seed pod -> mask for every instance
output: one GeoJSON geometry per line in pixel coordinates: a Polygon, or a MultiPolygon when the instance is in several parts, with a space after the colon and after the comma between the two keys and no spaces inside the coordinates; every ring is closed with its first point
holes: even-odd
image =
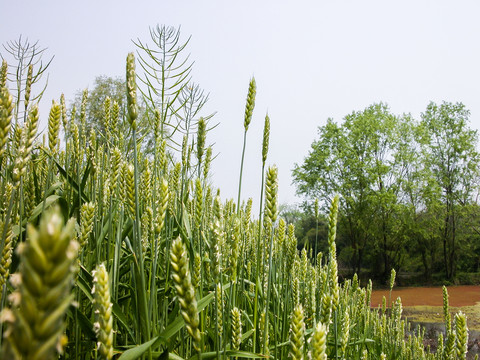
{"type": "Polygon", "coordinates": [[[291,270],[294,262],[295,256],[297,249],[297,240],[295,236],[295,228],[293,224],[289,224],[287,230],[287,239],[288,247],[287,251],[286,268],[286,273],[290,273],[291,270]]]}
{"type": "Polygon", "coordinates": [[[199,165],[202,161],[202,159],[205,147],[206,137],[206,123],[203,117],[199,120],[198,124],[197,139],[197,158],[199,165]]]}
{"type": "Polygon", "coordinates": [[[330,291],[332,298],[332,309],[333,311],[338,308],[339,302],[339,295],[338,272],[338,267],[337,263],[336,258],[334,258],[330,260],[328,268],[329,283],[330,291]]]}
{"type": "MultiPolygon", "coordinates": [[[[6,282],[8,278],[12,259],[13,239],[12,227],[10,222],[7,228],[5,240],[0,260],[0,301],[2,298],[1,294],[3,290],[3,286],[6,282]]],[[[4,222],[0,220],[0,234],[3,234],[4,230],[4,222]]]]}
{"type": "Polygon", "coordinates": [[[86,113],[87,107],[88,93],[88,89],[84,89],[82,95],[81,105],[80,112],[80,132],[82,140],[81,142],[83,147],[85,145],[86,141],[86,113]]]}
{"type": "Polygon", "coordinates": [[[444,359],[451,359],[454,357],[455,349],[456,335],[454,331],[449,331],[451,332],[446,334],[446,341],[444,351],[444,359]]]}
{"type": "Polygon", "coordinates": [[[113,324],[112,307],[113,307],[110,296],[109,283],[109,276],[104,264],[99,264],[93,272],[93,282],[92,293],[94,297],[93,300],[93,305],[95,317],[94,330],[97,337],[97,348],[98,354],[101,359],[110,360],[113,356],[113,324]]]}
{"type": "Polygon", "coordinates": [[[160,198],[157,202],[159,205],[156,215],[157,213],[155,232],[158,234],[160,234],[165,225],[165,220],[167,208],[169,201],[170,194],[169,193],[169,185],[166,179],[162,177],[160,180],[160,198]]]}
{"type": "Polygon", "coordinates": [[[188,266],[188,261],[187,252],[183,243],[179,236],[177,239],[173,241],[170,252],[170,259],[172,270],[172,277],[181,308],[181,313],[186,325],[187,330],[194,340],[194,347],[198,352],[201,339],[201,335],[199,327],[199,319],[195,294],[195,290],[191,282],[191,278],[188,266]]]}
{"type": "Polygon", "coordinates": [[[311,344],[311,359],[320,360],[327,360],[326,349],[327,351],[327,334],[328,330],[326,326],[320,322],[316,326],[312,337],[311,344]]]}
{"type": "Polygon", "coordinates": [[[147,205],[148,206],[150,206],[152,201],[152,173],[150,167],[150,163],[148,159],[145,159],[144,164],[144,170],[141,175],[141,194],[147,205]]]}
{"type": "Polygon", "coordinates": [[[209,146],[206,151],[205,160],[203,170],[203,177],[206,181],[207,180],[209,173],[211,163],[212,159],[212,148],[213,147],[209,146]]]}
{"type": "Polygon", "coordinates": [[[110,128],[110,132],[117,138],[119,130],[118,123],[120,111],[118,102],[114,100],[113,102],[111,116],[110,128]]]}
{"type": "Polygon", "coordinates": [[[95,207],[94,203],[91,202],[83,204],[81,207],[80,220],[80,232],[79,243],[82,250],[86,245],[89,235],[93,229],[93,222],[95,211],[95,207]]]}
{"type": "Polygon", "coordinates": [[[241,315],[239,309],[236,307],[234,307],[231,312],[232,324],[232,349],[235,350],[239,350],[240,348],[241,341],[242,337],[242,330],[241,315]]]}
{"type": "Polygon", "coordinates": [[[259,324],[260,330],[259,336],[260,344],[264,345],[264,353],[268,358],[269,352],[268,346],[269,342],[269,335],[268,330],[266,327],[266,312],[267,311],[263,310],[260,316],[260,320],[259,324]]]}
{"type": "Polygon", "coordinates": [[[297,304],[294,309],[291,317],[290,334],[290,355],[292,359],[297,360],[304,360],[303,351],[305,333],[305,329],[303,309],[302,304],[297,304]]]}
{"type": "Polygon", "coordinates": [[[66,135],[67,131],[68,120],[67,113],[67,109],[65,101],[65,97],[63,93],[62,93],[60,98],[61,116],[62,123],[64,132],[66,135]]]}
{"type": "MultiPolygon", "coordinates": [[[[10,129],[13,110],[13,98],[6,87],[0,87],[0,159],[5,151],[5,146],[7,142],[9,135],[10,129]]],[[[6,63],[4,60],[4,64],[6,67],[6,63]]]]}
{"type": "Polygon", "coordinates": [[[29,102],[30,98],[32,85],[33,79],[33,64],[30,64],[28,68],[26,83],[25,88],[25,96],[24,94],[25,100],[25,109],[29,108],[28,107],[29,102]]]}
{"type": "Polygon", "coordinates": [[[48,126],[49,132],[48,130],[49,148],[51,153],[55,153],[58,142],[58,137],[60,126],[61,109],[60,105],[53,101],[52,100],[52,105],[49,116],[48,122],[48,126]]]}
{"type": "Polygon", "coordinates": [[[267,114],[265,118],[264,129],[263,137],[262,154],[262,160],[264,166],[267,158],[269,145],[270,127],[270,120],[268,114],[267,114]]]}
{"type": "Polygon", "coordinates": [[[273,166],[267,170],[267,174],[265,186],[265,218],[268,218],[273,225],[276,220],[278,213],[278,182],[277,184],[278,171],[277,167],[273,166]]]}
{"type": "Polygon", "coordinates": [[[162,121],[161,114],[158,108],[155,108],[154,113],[155,120],[154,127],[154,135],[157,142],[160,140],[161,130],[162,121]]]}
{"type": "Polygon", "coordinates": [[[341,359],[346,358],[346,350],[349,337],[350,319],[348,311],[348,306],[345,310],[345,312],[341,322],[341,328],[340,345],[340,349],[341,359]]]}
{"type": "Polygon", "coordinates": [[[338,195],[334,197],[330,210],[329,218],[328,237],[328,241],[330,256],[330,258],[336,258],[336,243],[335,245],[336,231],[337,219],[339,199],[338,195]]]}
{"type": "Polygon", "coordinates": [[[160,143],[159,150],[158,148],[159,153],[158,157],[159,161],[159,167],[163,174],[166,174],[167,168],[167,162],[168,162],[166,150],[166,140],[162,140],[160,143]]]}
{"type": "Polygon", "coordinates": [[[73,151],[74,163],[78,164],[82,156],[81,157],[80,142],[79,135],[79,131],[78,127],[76,123],[72,123],[71,128],[72,133],[73,151]]]}
{"type": "Polygon", "coordinates": [[[18,151],[17,157],[15,161],[12,179],[15,185],[18,185],[20,179],[25,173],[26,169],[26,165],[30,158],[31,152],[33,145],[33,141],[35,137],[39,117],[38,110],[38,106],[34,105],[30,111],[28,117],[28,121],[26,125],[26,130],[25,135],[23,141],[20,141],[20,145],[18,151]]]}
{"type": "Polygon", "coordinates": [[[390,291],[392,290],[395,283],[396,272],[395,269],[392,268],[391,270],[390,285],[390,291]]]}
{"type": "Polygon", "coordinates": [[[443,292],[443,307],[444,319],[446,328],[446,332],[447,336],[451,331],[451,316],[449,310],[449,298],[447,289],[444,285],[442,288],[443,292]]]}
{"type": "Polygon", "coordinates": [[[252,77],[252,78],[249,84],[248,94],[247,96],[245,112],[244,125],[245,131],[248,131],[249,124],[250,124],[253,112],[254,106],[255,108],[256,85],[255,78],[252,77]]]}
{"type": "Polygon", "coordinates": [[[112,152],[111,161],[111,167],[112,171],[110,172],[111,180],[110,178],[110,183],[111,189],[110,190],[111,194],[115,194],[115,191],[119,177],[120,173],[121,157],[121,153],[119,149],[115,147],[112,152]]]}
{"type": "Polygon", "coordinates": [[[8,72],[8,65],[5,59],[2,61],[2,65],[0,68],[0,90],[6,87],[7,76],[8,72]]]}
{"type": "Polygon", "coordinates": [[[465,359],[467,351],[468,335],[468,331],[466,318],[465,314],[460,311],[460,312],[455,315],[455,321],[456,339],[455,344],[457,359],[465,359]]]}
{"type": "Polygon", "coordinates": [[[195,200],[194,202],[195,208],[194,212],[195,228],[199,230],[202,223],[203,212],[204,208],[203,199],[203,191],[201,181],[198,177],[195,182],[195,200]]]}
{"type": "Polygon", "coordinates": [[[125,186],[126,195],[127,209],[131,218],[134,219],[135,217],[135,197],[134,166],[130,164],[125,164],[124,168],[125,186]]]}
{"type": "Polygon", "coordinates": [[[321,304],[321,308],[320,321],[328,326],[330,324],[332,307],[331,296],[327,294],[324,294],[322,298],[321,304]]]}
{"type": "Polygon", "coordinates": [[[74,235],[75,219],[70,219],[65,226],[58,206],[44,213],[38,229],[29,224],[27,228],[27,240],[23,246],[19,248],[20,258],[19,275],[17,273],[16,290],[10,298],[15,300],[7,315],[7,328],[3,345],[3,359],[29,359],[34,360],[58,358],[57,352],[65,342],[64,332],[64,319],[67,308],[70,306],[73,296],[70,292],[76,270],[76,260],[78,248],[78,243],[73,239],[74,235]]]}
{"type": "Polygon", "coordinates": [[[286,230],[286,223],[284,219],[280,217],[279,221],[278,226],[276,230],[276,241],[275,252],[278,253],[282,251],[283,251],[284,247],[286,230]]]}
{"type": "Polygon", "coordinates": [[[217,328],[216,330],[219,337],[222,338],[223,330],[223,307],[224,309],[223,300],[223,292],[222,287],[220,283],[218,283],[217,282],[215,296],[216,294],[216,324],[217,328]]]}
{"type": "Polygon", "coordinates": [[[192,280],[192,284],[196,290],[199,286],[201,281],[201,271],[202,261],[201,257],[199,253],[195,252],[194,257],[194,266],[192,280]]]}
{"type": "Polygon", "coordinates": [[[33,142],[35,138],[37,131],[39,116],[38,106],[34,105],[31,109],[28,116],[27,122],[27,126],[25,136],[25,150],[29,157],[33,146],[33,142]]]}
{"type": "Polygon", "coordinates": [[[133,130],[137,129],[136,128],[136,121],[138,114],[137,106],[136,87],[135,59],[134,55],[132,52],[127,55],[126,74],[127,98],[127,104],[128,114],[127,118],[133,130]]]}
{"type": "Polygon", "coordinates": [[[111,98],[108,96],[107,96],[104,101],[103,106],[103,115],[104,115],[103,119],[103,123],[106,133],[108,134],[110,130],[111,112],[111,98]]]}

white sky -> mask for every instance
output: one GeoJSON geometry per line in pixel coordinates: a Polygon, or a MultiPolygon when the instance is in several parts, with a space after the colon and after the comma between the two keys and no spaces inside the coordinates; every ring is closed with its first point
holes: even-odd
{"type": "Polygon", "coordinates": [[[47,118],[51,99],[58,99],[63,91],[68,101],[73,99],[76,91],[91,86],[96,75],[124,76],[126,54],[136,49],[130,39],[149,40],[149,27],[158,24],[181,26],[183,39],[192,36],[188,49],[194,62],[193,79],[211,96],[205,114],[217,110],[215,119],[221,125],[209,134],[208,143],[215,143],[214,151],[219,154],[214,164],[214,184],[221,189],[222,197],[236,199],[243,134],[243,117],[249,80],[254,74],[257,84],[256,106],[248,134],[242,198],[259,198],[261,175],[261,147],[264,117],[268,110],[271,121],[270,151],[267,163],[279,166],[279,199],[282,204],[299,201],[291,184],[291,171],[295,163],[301,163],[317,135],[317,127],[324,124],[329,116],[339,121],[347,114],[380,101],[386,102],[394,113],[410,113],[417,118],[430,101],[462,101],[471,111],[471,127],[480,129],[480,1],[403,0],[305,1],[142,1],[104,0],[66,1],[0,0],[0,44],[17,39],[20,34],[48,49],[45,55],[56,55],[49,70],[49,86],[41,106],[42,118],[47,118]]]}

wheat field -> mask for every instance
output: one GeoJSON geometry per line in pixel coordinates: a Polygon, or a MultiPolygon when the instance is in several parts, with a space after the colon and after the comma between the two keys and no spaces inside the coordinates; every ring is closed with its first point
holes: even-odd
{"type": "MultiPolygon", "coordinates": [[[[38,134],[39,108],[26,97],[22,101],[24,116],[20,117],[7,80],[7,63],[3,63],[0,76],[0,261],[2,359],[265,359],[466,359],[468,332],[465,314],[450,314],[446,289],[444,295],[445,334],[440,334],[436,350],[424,346],[424,330],[412,329],[402,315],[401,299],[385,299],[382,308],[370,309],[372,283],[360,284],[357,277],[339,284],[335,243],[338,197],[331,204],[328,229],[328,253],[312,258],[310,250],[298,250],[293,224],[287,224],[278,214],[278,169],[267,164],[270,120],[266,117],[260,177],[264,185],[259,209],[252,209],[252,200],[240,203],[242,178],[240,174],[238,200],[223,199],[210,174],[213,149],[206,146],[207,128],[201,118],[195,133],[186,134],[180,143],[174,144],[162,133],[162,116],[147,129],[154,134],[151,151],[147,151],[139,126],[138,103],[142,94],[137,91],[134,53],[127,56],[126,76],[127,107],[124,116],[115,101],[104,101],[103,132],[94,131],[86,121],[84,101],[77,114],[68,113],[64,97],[50,107],[46,134],[38,134]]],[[[253,78],[249,84],[245,112],[243,153],[255,103],[256,85],[253,78]]],[[[396,274],[393,270],[390,285],[392,289],[396,274]]],[[[238,168],[242,174],[243,156],[238,168]]]]}

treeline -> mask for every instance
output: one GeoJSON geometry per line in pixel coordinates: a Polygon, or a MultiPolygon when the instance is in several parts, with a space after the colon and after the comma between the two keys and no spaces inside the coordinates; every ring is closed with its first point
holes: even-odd
{"type": "Polygon", "coordinates": [[[313,216],[301,215],[296,210],[286,209],[285,213],[295,218],[301,242],[314,251],[321,251],[325,246],[325,221],[315,209],[316,199],[321,200],[320,206],[326,206],[337,193],[341,198],[338,228],[339,263],[358,273],[367,269],[372,277],[387,279],[392,268],[406,272],[423,272],[425,280],[430,281],[434,275],[453,281],[460,272],[478,272],[480,254],[479,162],[480,158],[477,148],[478,134],[469,127],[469,112],[462,103],[447,103],[438,104],[431,102],[418,120],[407,114],[393,115],[386,104],[373,104],[364,110],[348,114],[340,124],[330,118],[324,126],[319,127],[319,138],[312,143],[310,151],[301,165],[296,164],[292,175],[299,194],[306,198],[303,207],[313,216]]]}

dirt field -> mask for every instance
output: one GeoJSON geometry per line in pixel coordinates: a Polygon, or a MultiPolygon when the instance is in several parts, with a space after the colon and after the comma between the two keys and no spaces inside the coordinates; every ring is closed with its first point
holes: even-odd
{"type": "MultiPolygon", "coordinates": [[[[397,297],[401,298],[404,310],[402,314],[410,320],[416,323],[430,323],[443,324],[443,293],[441,287],[414,287],[410,288],[393,289],[390,300],[395,301],[397,297]]],[[[449,304],[452,315],[460,310],[467,315],[467,325],[470,330],[480,331],[480,286],[452,286],[447,288],[449,295],[449,304]]],[[[381,306],[383,295],[389,301],[389,290],[375,290],[372,294],[371,307],[381,306]]]]}
{"type": "MultiPolygon", "coordinates": [[[[442,287],[413,287],[409,288],[401,288],[392,290],[391,299],[394,302],[400,296],[403,306],[403,314],[413,325],[420,324],[427,329],[425,344],[430,346],[435,349],[438,336],[438,332],[444,332],[443,303],[443,296],[442,287]]],[[[480,354],[480,286],[475,286],[452,286],[448,287],[450,311],[453,319],[454,314],[460,311],[464,312],[467,317],[467,324],[469,331],[469,338],[467,359],[473,359],[476,354],[480,354]]],[[[381,306],[383,295],[389,303],[389,290],[373,290],[372,295],[371,307],[376,307],[381,306]]]]}
{"type": "MultiPolygon", "coordinates": [[[[417,306],[443,306],[443,296],[442,287],[412,287],[406,288],[393,289],[391,297],[392,301],[395,301],[397,297],[401,297],[402,303],[404,307],[417,306]]],[[[472,306],[480,302],[480,286],[474,285],[470,286],[453,286],[447,287],[449,298],[449,303],[451,307],[457,307],[472,306]]],[[[385,296],[388,303],[389,297],[389,290],[374,290],[372,293],[371,307],[376,307],[382,304],[382,297],[385,296]]]]}

